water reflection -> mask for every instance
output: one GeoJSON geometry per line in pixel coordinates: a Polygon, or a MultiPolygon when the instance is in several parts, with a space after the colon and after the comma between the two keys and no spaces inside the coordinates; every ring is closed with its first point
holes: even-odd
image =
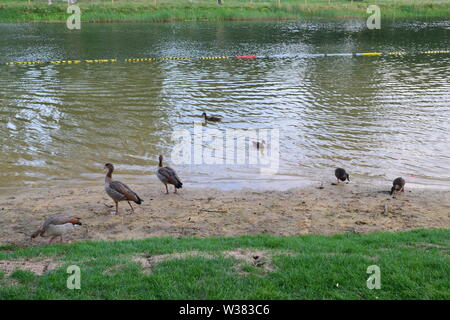
{"type": "Polygon", "coordinates": [[[169,158],[173,143],[170,136],[175,129],[193,130],[193,123],[200,120],[202,111],[223,117],[223,123],[207,125],[223,132],[229,128],[251,129],[260,128],[280,128],[280,170],[277,176],[262,176],[253,166],[215,166],[181,165],[177,167],[187,182],[195,185],[284,187],[300,183],[323,180],[331,176],[335,166],[347,167],[356,179],[367,178],[366,182],[381,183],[403,174],[412,185],[448,187],[450,179],[449,131],[450,101],[449,56],[414,55],[399,57],[305,57],[310,53],[403,50],[408,52],[448,48],[448,25],[440,23],[431,25],[398,23],[374,35],[359,22],[309,24],[298,22],[220,23],[138,24],[86,24],[78,34],[70,34],[58,24],[0,24],[2,37],[1,60],[14,61],[109,57],[123,58],[153,56],[207,56],[253,54],[279,57],[254,60],[200,60],[134,63],[21,66],[0,66],[0,137],[2,141],[0,188],[23,187],[28,185],[51,186],[61,183],[98,183],[101,179],[103,162],[113,162],[129,182],[156,183],[154,172],[158,154],[164,154],[169,158]]]}

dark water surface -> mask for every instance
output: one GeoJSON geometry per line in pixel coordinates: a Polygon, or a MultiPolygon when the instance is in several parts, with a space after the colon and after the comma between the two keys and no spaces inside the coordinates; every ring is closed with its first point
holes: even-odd
{"type": "Polygon", "coordinates": [[[297,22],[144,23],[83,24],[80,31],[68,31],[63,24],[0,24],[0,62],[71,59],[118,58],[117,63],[62,65],[13,66],[0,65],[0,193],[9,194],[13,189],[82,184],[102,184],[104,162],[115,163],[120,178],[130,183],[155,183],[156,156],[162,152],[170,162],[174,142],[171,138],[174,130],[186,129],[191,132],[203,111],[223,117],[222,123],[203,126],[223,133],[227,129],[251,129],[266,128],[279,130],[279,169],[275,175],[260,174],[258,166],[228,164],[218,165],[174,164],[187,185],[223,187],[285,188],[320,181],[332,181],[334,167],[347,167],[354,181],[384,185],[397,176],[403,176],[413,186],[448,188],[450,183],[450,54],[432,55],[418,54],[424,50],[448,50],[450,22],[414,23],[399,22],[382,25],[382,30],[367,30],[364,22],[297,22]],[[270,57],[253,60],[198,60],[127,63],[122,59],[146,57],[192,57],[250,55],[270,57]],[[360,57],[312,57],[317,53],[364,52],[369,51],[406,51],[406,56],[360,57]]]}

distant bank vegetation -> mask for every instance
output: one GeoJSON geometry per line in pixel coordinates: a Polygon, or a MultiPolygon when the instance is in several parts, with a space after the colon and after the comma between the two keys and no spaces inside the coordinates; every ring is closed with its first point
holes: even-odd
{"type": "MultiPolygon", "coordinates": [[[[450,2],[446,0],[327,0],[79,0],[74,2],[81,7],[81,20],[93,22],[140,21],[164,22],[169,21],[250,20],[267,20],[331,18],[343,19],[348,18],[363,18],[369,15],[366,11],[369,5],[378,5],[381,10],[381,17],[388,19],[448,19],[450,15],[450,2]]],[[[69,15],[66,10],[69,1],[61,0],[2,0],[0,6],[0,22],[65,21],[69,15]]]]}

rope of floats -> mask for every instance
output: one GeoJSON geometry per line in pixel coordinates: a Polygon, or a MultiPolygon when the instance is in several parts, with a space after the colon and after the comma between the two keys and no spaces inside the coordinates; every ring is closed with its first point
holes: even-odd
{"type": "MultiPolygon", "coordinates": [[[[250,59],[273,58],[280,58],[276,56],[266,56],[245,55],[241,56],[228,56],[196,57],[180,57],[158,58],[132,58],[120,60],[126,62],[143,62],[158,61],[181,60],[209,60],[232,59],[250,59]]],[[[39,61],[13,62],[0,63],[4,65],[28,65],[51,64],[67,64],[90,63],[113,63],[118,62],[118,59],[87,59],[85,60],[61,60],[39,61]]],[[[407,55],[407,53],[398,51],[399,52],[376,52],[354,53],[338,53],[310,54],[291,56],[287,57],[321,57],[344,56],[402,56],[407,55]]],[[[450,50],[436,50],[422,51],[415,54],[446,54],[450,53],[450,50]]]]}

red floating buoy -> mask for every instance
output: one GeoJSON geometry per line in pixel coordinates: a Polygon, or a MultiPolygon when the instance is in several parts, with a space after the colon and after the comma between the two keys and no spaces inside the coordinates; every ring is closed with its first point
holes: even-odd
{"type": "Polygon", "coordinates": [[[255,59],[258,57],[254,55],[255,56],[236,56],[237,59],[255,59]]]}

